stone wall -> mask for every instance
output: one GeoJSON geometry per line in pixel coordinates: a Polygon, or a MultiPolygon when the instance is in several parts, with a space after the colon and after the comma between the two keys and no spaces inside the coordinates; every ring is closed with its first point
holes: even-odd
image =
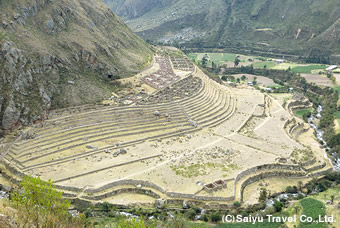
{"type": "Polygon", "coordinates": [[[303,107],[309,106],[312,104],[308,101],[310,100],[306,100],[302,101],[293,101],[289,103],[287,107],[291,114],[293,114],[293,111],[294,107],[300,106],[303,107]]]}
{"type": "Polygon", "coordinates": [[[314,156],[314,158],[306,162],[302,163],[301,162],[301,166],[304,166],[302,167],[307,166],[313,165],[316,161],[316,158],[314,156]]]}
{"type": "Polygon", "coordinates": [[[103,194],[96,196],[83,196],[84,199],[93,200],[100,200],[104,199],[117,195],[125,193],[130,193],[143,194],[151,197],[157,199],[161,197],[156,193],[151,190],[134,188],[123,188],[121,189],[112,191],[108,193],[103,194]]]}
{"type": "Polygon", "coordinates": [[[317,166],[309,168],[310,169],[306,169],[307,172],[311,172],[317,170],[325,168],[327,164],[328,163],[324,162],[323,163],[317,166]]]}
{"type": "Polygon", "coordinates": [[[304,172],[281,172],[275,171],[273,172],[269,172],[258,174],[260,175],[253,176],[244,181],[241,186],[240,193],[240,201],[243,202],[243,197],[244,189],[249,185],[263,179],[273,177],[281,177],[298,178],[302,178],[306,177],[304,172]]]}
{"type": "Polygon", "coordinates": [[[333,171],[333,168],[329,168],[329,169],[322,171],[310,174],[309,173],[309,177],[317,177],[325,175],[330,172],[333,171]]]}
{"type": "Polygon", "coordinates": [[[299,165],[292,165],[274,164],[264,164],[266,165],[257,166],[246,170],[240,173],[235,179],[235,185],[241,179],[246,176],[254,173],[258,171],[267,170],[285,170],[298,171],[302,171],[302,167],[299,165]]]}
{"type": "Polygon", "coordinates": [[[96,189],[88,189],[83,192],[88,193],[96,193],[101,192],[114,187],[118,186],[127,185],[131,185],[136,186],[140,185],[143,187],[147,187],[155,189],[161,192],[162,193],[166,194],[166,192],[164,189],[159,186],[148,181],[138,180],[121,180],[119,181],[113,182],[96,189]]]}

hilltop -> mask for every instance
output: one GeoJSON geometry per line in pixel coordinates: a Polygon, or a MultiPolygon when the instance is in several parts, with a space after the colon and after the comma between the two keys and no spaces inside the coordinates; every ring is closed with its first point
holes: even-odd
{"type": "Polygon", "coordinates": [[[13,0],[15,1],[0,0],[1,21],[0,34],[0,119],[2,132],[8,131],[20,125],[28,125],[46,118],[50,109],[79,105],[98,102],[104,98],[110,97],[113,90],[109,77],[116,78],[130,76],[149,65],[152,59],[152,52],[149,46],[129,29],[120,18],[113,13],[101,0],[87,1],[83,0],[39,1],[13,0]]]}
{"type": "Polygon", "coordinates": [[[164,2],[159,0],[104,0],[112,9],[125,19],[131,28],[146,40],[163,43],[178,44],[185,47],[232,48],[292,54],[301,56],[320,52],[324,55],[338,53],[340,49],[340,5],[339,1],[333,0],[320,1],[314,0],[291,1],[267,0],[217,0],[213,2],[206,0],[177,0],[164,2]]]}

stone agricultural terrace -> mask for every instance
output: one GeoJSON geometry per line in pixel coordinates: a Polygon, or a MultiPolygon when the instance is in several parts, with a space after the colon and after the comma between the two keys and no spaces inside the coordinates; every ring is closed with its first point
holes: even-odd
{"type": "Polygon", "coordinates": [[[282,102],[251,87],[234,88],[219,84],[209,78],[185,58],[162,56],[156,56],[155,60],[159,65],[159,69],[143,77],[143,82],[157,90],[146,98],[128,106],[121,107],[103,106],[84,106],[55,111],[47,121],[24,130],[14,142],[3,149],[8,152],[0,166],[10,178],[19,179],[22,174],[38,176],[45,180],[52,179],[58,187],[63,190],[68,197],[95,201],[122,202],[120,197],[127,196],[125,203],[138,203],[142,194],[143,203],[153,204],[157,199],[166,199],[193,200],[209,203],[225,203],[244,200],[243,192],[248,185],[267,177],[286,177],[305,180],[322,174],[330,168],[329,163],[322,154],[314,153],[296,139],[297,135],[294,131],[301,130],[301,123],[296,121],[291,112],[282,107],[282,102]],[[309,153],[306,159],[305,153],[309,153]]]}

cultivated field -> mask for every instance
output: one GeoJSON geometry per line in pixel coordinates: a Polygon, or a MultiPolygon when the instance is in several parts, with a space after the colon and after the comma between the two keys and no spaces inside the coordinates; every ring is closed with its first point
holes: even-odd
{"type": "MultiPolygon", "coordinates": [[[[248,66],[252,65],[256,68],[261,68],[281,70],[286,70],[291,69],[294,73],[299,73],[309,82],[314,83],[318,85],[331,87],[335,86],[329,78],[327,78],[325,69],[329,66],[328,65],[318,64],[299,64],[292,62],[286,61],[283,63],[277,63],[275,59],[257,56],[247,56],[238,54],[224,53],[190,53],[188,55],[190,59],[197,62],[201,62],[203,57],[206,56],[208,57],[208,66],[211,66],[213,62],[218,65],[222,65],[228,67],[234,67],[234,61],[236,57],[240,60],[239,66],[248,66]]],[[[333,72],[337,82],[340,80],[336,70],[333,72]]]]}

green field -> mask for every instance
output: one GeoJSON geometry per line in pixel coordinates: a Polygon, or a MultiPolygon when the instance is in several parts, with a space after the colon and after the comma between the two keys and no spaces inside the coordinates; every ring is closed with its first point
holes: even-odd
{"type": "Polygon", "coordinates": [[[229,53],[191,53],[187,55],[190,59],[196,62],[200,62],[204,56],[206,54],[209,56],[208,66],[211,66],[212,62],[218,65],[229,63],[234,63],[235,58],[239,55],[240,62],[245,63],[249,65],[252,64],[256,68],[264,68],[265,65],[267,69],[286,70],[290,68],[293,72],[307,74],[318,73],[314,71],[324,70],[329,66],[318,64],[300,64],[289,62],[278,64],[273,61],[271,61],[267,58],[256,56],[248,56],[236,54],[229,53]],[[255,60],[261,60],[259,61],[254,61],[255,60]]]}
{"type": "Polygon", "coordinates": [[[209,65],[210,67],[213,61],[216,65],[223,64],[227,62],[234,62],[235,59],[237,55],[236,54],[224,53],[192,53],[188,54],[188,56],[191,60],[196,61],[196,62],[201,61],[205,54],[207,54],[209,57],[208,67],[209,65]]]}
{"type": "MultiPolygon", "coordinates": [[[[320,216],[324,217],[326,214],[325,205],[321,202],[315,199],[309,198],[307,198],[300,201],[300,203],[303,208],[303,212],[302,214],[312,218],[314,220],[312,221],[317,221],[319,219],[319,215],[320,216]]],[[[300,222],[300,228],[306,228],[304,227],[311,228],[327,228],[327,224],[326,223],[308,222],[300,222]]]]}
{"type": "Polygon", "coordinates": [[[265,65],[267,69],[270,69],[277,65],[277,64],[271,61],[264,61],[260,62],[254,62],[253,64],[254,68],[264,68],[265,65]]]}
{"type": "Polygon", "coordinates": [[[309,109],[302,109],[296,110],[295,109],[294,114],[299,117],[303,117],[303,115],[309,112],[311,112],[314,110],[311,108],[307,108],[309,109]]]}
{"type": "Polygon", "coordinates": [[[296,73],[300,73],[311,74],[313,70],[324,70],[328,67],[325,65],[310,65],[306,66],[300,66],[294,67],[293,66],[292,71],[296,73]]]}

